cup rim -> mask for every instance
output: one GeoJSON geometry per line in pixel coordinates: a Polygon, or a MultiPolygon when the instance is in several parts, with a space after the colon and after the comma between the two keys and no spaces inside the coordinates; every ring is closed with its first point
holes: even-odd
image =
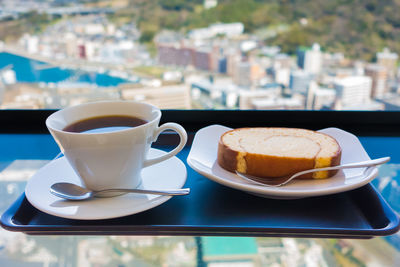
{"type": "Polygon", "coordinates": [[[60,109],[56,111],[47,117],[45,123],[48,129],[57,132],[64,134],[79,135],[100,135],[113,134],[135,130],[135,129],[147,127],[147,125],[156,121],[160,119],[161,115],[161,110],[157,107],[151,104],[142,102],[135,101],[113,100],[106,100],[104,101],[96,101],[84,103],[81,104],[60,109]],[[124,103],[137,104],[146,106],[150,106],[158,114],[154,119],[150,120],[143,124],[132,128],[125,129],[109,132],[90,133],[78,132],[70,132],[54,128],[50,125],[50,121],[56,116],[61,113],[77,107],[84,106],[100,104],[106,104],[109,103],[124,103]]]}

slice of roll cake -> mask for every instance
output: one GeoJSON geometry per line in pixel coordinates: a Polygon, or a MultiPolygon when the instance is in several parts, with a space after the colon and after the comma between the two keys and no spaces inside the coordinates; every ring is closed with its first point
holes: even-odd
{"type": "MultiPolygon", "coordinates": [[[[308,169],[319,168],[340,165],[341,149],[337,141],[332,137],[328,135],[310,130],[293,128],[240,128],[226,132],[222,135],[219,141],[218,152],[218,162],[221,167],[232,172],[238,171],[260,177],[278,177],[290,175],[308,169]]],[[[301,176],[300,178],[327,178],[334,175],[337,171],[321,171],[301,176]]]]}

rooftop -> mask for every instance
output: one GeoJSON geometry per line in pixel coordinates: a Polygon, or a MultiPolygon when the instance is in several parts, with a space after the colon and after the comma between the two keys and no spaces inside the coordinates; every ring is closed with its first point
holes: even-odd
{"type": "Polygon", "coordinates": [[[255,237],[245,237],[247,238],[239,237],[213,237],[202,237],[202,244],[203,252],[205,257],[214,256],[242,255],[250,255],[257,254],[257,245],[255,237]],[[229,243],[229,246],[225,245],[229,243]]]}
{"type": "Polygon", "coordinates": [[[364,83],[371,82],[371,78],[367,76],[348,76],[350,77],[340,78],[335,80],[335,85],[344,86],[356,86],[364,83]]]}

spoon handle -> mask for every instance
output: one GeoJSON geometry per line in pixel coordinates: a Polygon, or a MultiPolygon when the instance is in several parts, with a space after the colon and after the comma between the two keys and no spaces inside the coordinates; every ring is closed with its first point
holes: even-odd
{"type": "Polygon", "coordinates": [[[106,193],[119,193],[117,192],[126,193],[141,193],[146,194],[165,195],[173,196],[176,195],[186,195],[190,193],[190,188],[184,188],[180,189],[162,190],[155,190],[135,189],[110,189],[98,191],[94,192],[94,195],[106,193]]]}
{"type": "Polygon", "coordinates": [[[336,166],[307,170],[300,172],[299,172],[292,176],[294,178],[300,176],[304,174],[320,171],[325,171],[341,169],[356,168],[367,167],[374,166],[386,163],[390,160],[390,157],[383,157],[377,159],[364,161],[360,162],[345,164],[336,166]]]}

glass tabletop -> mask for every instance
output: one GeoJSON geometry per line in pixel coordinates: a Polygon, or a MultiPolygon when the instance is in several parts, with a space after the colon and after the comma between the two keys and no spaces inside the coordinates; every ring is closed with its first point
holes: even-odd
{"type": "MultiPolygon", "coordinates": [[[[164,264],[168,266],[301,266],[313,263],[317,266],[395,266],[400,256],[400,237],[398,233],[390,236],[373,238],[368,240],[271,237],[262,237],[166,236],[32,236],[0,229],[0,261],[3,266],[157,266],[164,264]]],[[[1,199],[0,211],[4,212],[23,192],[26,182],[36,171],[54,158],[58,153],[58,148],[50,136],[46,134],[0,134],[0,145],[6,153],[0,153],[0,195],[1,199]]],[[[380,167],[379,177],[372,182],[396,212],[400,211],[399,190],[400,151],[395,150],[400,144],[400,137],[379,137],[370,136],[359,138],[372,159],[389,155],[393,158],[391,162],[380,167]]]]}

